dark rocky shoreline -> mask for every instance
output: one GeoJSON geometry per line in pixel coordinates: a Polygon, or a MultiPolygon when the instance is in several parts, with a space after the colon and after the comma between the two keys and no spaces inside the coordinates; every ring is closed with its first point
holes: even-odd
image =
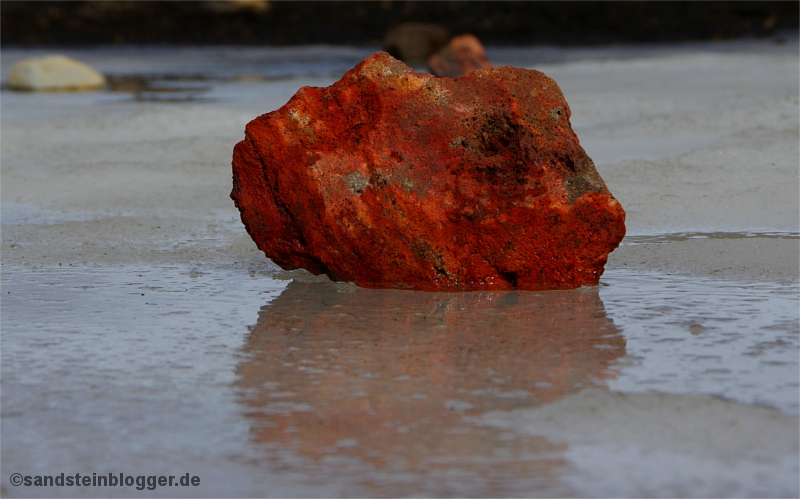
{"type": "Polygon", "coordinates": [[[327,43],[331,44],[378,45],[389,28],[404,22],[422,22],[442,24],[453,34],[472,33],[488,44],[503,45],[544,44],[569,45],[688,41],[772,36],[780,30],[798,28],[799,11],[797,1],[675,2],[627,1],[615,2],[493,2],[477,1],[405,2],[385,0],[381,2],[316,1],[302,2],[282,1],[254,2],[248,7],[227,8],[223,2],[197,1],[4,1],[0,7],[0,42],[4,46],[73,46],[107,44],[213,44],[283,45],[327,43]]]}

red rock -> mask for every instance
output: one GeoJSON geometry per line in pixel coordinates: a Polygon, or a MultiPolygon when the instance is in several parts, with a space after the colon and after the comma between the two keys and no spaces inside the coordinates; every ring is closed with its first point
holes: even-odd
{"type": "Polygon", "coordinates": [[[301,268],[365,287],[434,290],[515,289],[564,289],[597,284],[610,251],[616,248],[624,235],[624,211],[608,190],[569,125],[570,110],[556,82],[537,71],[506,67],[478,71],[458,79],[440,78],[413,70],[384,52],[371,55],[329,88],[304,87],[281,109],[258,117],[246,126],[245,139],[234,148],[232,197],[252,238],[265,255],[286,270],[301,268]]]}
{"type": "Polygon", "coordinates": [[[479,40],[473,35],[466,34],[452,38],[449,44],[434,54],[428,59],[427,64],[434,75],[441,77],[460,77],[479,69],[488,69],[494,67],[486,55],[485,49],[479,40]]]}

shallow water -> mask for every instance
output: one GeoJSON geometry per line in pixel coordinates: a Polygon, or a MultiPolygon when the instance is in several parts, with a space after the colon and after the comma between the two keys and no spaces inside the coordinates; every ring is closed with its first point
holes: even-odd
{"type": "MultiPolygon", "coordinates": [[[[583,453],[570,465],[570,446],[539,437],[478,425],[473,419],[483,413],[546,406],[590,387],[630,394],[650,390],[680,394],[716,394],[733,401],[761,404],[795,416],[798,412],[798,286],[608,271],[600,286],[569,291],[442,293],[369,290],[343,284],[277,280],[267,271],[246,276],[225,267],[4,268],[2,286],[2,378],[4,495],[52,495],[53,488],[8,487],[7,474],[109,473],[199,475],[202,489],[113,490],[114,495],[292,496],[425,495],[495,496],[584,494],[572,486],[582,478],[613,492],[613,485],[586,471],[602,465],[604,456],[583,453]]],[[[108,496],[108,488],[58,489],[58,495],[108,496]]],[[[732,490],[748,490],[752,476],[745,474],[732,490]]],[[[663,479],[662,491],[673,491],[681,466],[673,480],[663,479]]]]}
{"type": "Polygon", "coordinates": [[[600,292],[609,318],[624,331],[628,356],[620,362],[620,375],[609,381],[609,389],[622,392],[653,390],[672,393],[701,393],[719,395],[736,401],[778,408],[790,414],[798,414],[798,382],[800,375],[798,368],[798,286],[764,282],[741,282],[683,276],[643,275],[618,270],[600,280],[606,286],[600,292]]]}

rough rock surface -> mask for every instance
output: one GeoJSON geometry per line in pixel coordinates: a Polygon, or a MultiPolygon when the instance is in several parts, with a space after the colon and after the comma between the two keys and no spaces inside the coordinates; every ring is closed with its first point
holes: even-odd
{"type": "Polygon", "coordinates": [[[92,90],[102,87],[105,83],[105,77],[90,66],[84,63],[63,55],[49,55],[24,59],[14,64],[9,71],[7,82],[8,87],[14,90],[33,91],[53,91],[92,90]]]}
{"type": "Polygon", "coordinates": [[[252,238],[271,260],[286,270],[300,268],[367,287],[433,290],[515,289],[564,289],[597,284],[609,254],[624,237],[624,211],[608,190],[570,127],[568,106],[556,82],[539,72],[505,66],[477,72],[454,80],[417,72],[383,52],[368,57],[330,88],[302,87],[284,107],[250,121],[233,155],[233,190],[231,195],[252,238]]]}
{"type": "Polygon", "coordinates": [[[479,69],[488,69],[493,67],[480,41],[473,35],[465,34],[453,38],[449,44],[434,54],[428,59],[427,64],[435,76],[442,77],[460,77],[479,69]]]}

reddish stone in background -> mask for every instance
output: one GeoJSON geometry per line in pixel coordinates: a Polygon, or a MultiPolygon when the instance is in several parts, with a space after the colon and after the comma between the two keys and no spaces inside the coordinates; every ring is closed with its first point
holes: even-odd
{"type": "Polygon", "coordinates": [[[479,40],[473,35],[466,34],[453,38],[448,45],[432,55],[426,63],[434,75],[441,77],[458,77],[466,75],[476,70],[493,68],[493,66],[486,54],[485,49],[479,40]]]}
{"type": "Polygon", "coordinates": [[[387,32],[383,41],[386,51],[393,56],[409,64],[424,64],[429,57],[445,46],[450,38],[448,29],[441,25],[426,23],[407,22],[394,27],[387,32]]]}
{"type": "Polygon", "coordinates": [[[611,195],[570,127],[570,110],[556,82],[537,71],[506,67],[482,70],[454,80],[417,72],[383,52],[371,55],[329,88],[302,87],[284,107],[251,121],[233,154],[233,197],[250,236],[267,256],[286,270],[301,268],[365,287],[434,290],[513,289],[564,289],[597,284],[608,256],[625,234],[623,208],[611,195]]]}

